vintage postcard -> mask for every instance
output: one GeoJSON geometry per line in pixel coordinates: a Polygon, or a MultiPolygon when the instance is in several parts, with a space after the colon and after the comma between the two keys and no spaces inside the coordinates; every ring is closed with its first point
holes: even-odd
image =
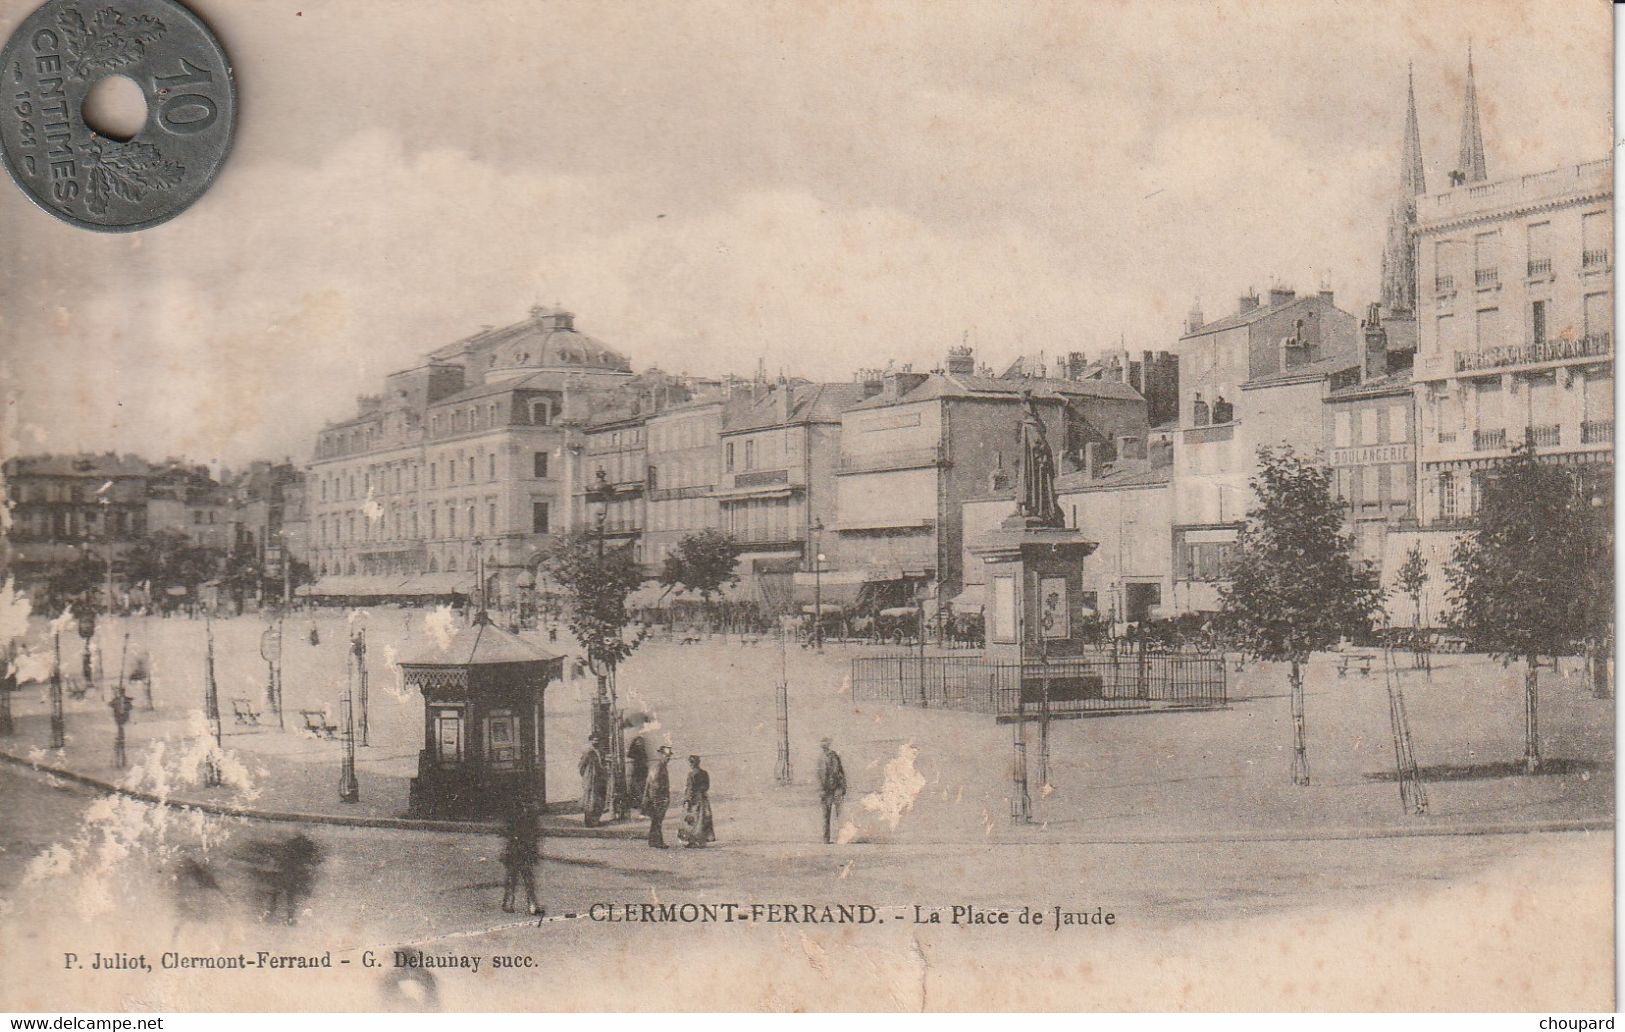
{"type": "Polygon", "coordinates": [[[571,0],[0,0],[0,459],[0,1009],[23,1013],[232,1011],[1598,1011],[1615,1006],[1613,20],[1601,0],[1518,2],[575,2],[571,0]]]}

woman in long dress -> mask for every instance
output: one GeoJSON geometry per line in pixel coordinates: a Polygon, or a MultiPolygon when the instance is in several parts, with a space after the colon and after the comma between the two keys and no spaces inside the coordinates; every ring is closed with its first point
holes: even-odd
{"type": "Polygon", "coordinates": [[[713,814],[708,796],[710,784],[709,775],[701,765],[701,758],[697,755],[689,755],[690,768],[683,797],[684,815],[678,829],[678,836],[685,844],[685,848],[703,848],[706,844],[715,840],[713,814]]]}
{"type": "Polygon", "coordinates": [[[578,769],[582,781],[581,798],[585,827],[596,827],[605,809],[607,791],[608,773],[604,758],[598,747],[596,739],[589,738],[586,749],[579,760],[578,769]]]}

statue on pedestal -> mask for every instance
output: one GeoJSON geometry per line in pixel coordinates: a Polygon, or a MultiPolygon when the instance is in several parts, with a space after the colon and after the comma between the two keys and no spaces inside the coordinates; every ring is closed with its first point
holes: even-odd
{"type": "Polygon", "coordinates": [[[1046,438],[1045,428],[1030,390],[1024,390],[1022,397],[1025,410],[1020,429],[1021,455],[1016,477],[1016,497],[1018,504],[1018,515],[1025,526],[1063,528],[1065,521],[1056,494],[1056,465],[1046,438]]]}

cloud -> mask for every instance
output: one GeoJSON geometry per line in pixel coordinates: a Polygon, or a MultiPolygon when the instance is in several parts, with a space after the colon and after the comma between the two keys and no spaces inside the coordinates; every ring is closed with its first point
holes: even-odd
{"type": "MultiPolygon", "coordinates": [[[[609,10],[594,4],[331,5],[290,18],[277,4],[242,2],[204,10],[249,68],[238,148],[216,186],[183,218],[141,234],[105,236],[62,227],[0,190],[0,234],[27,260],[0,264],[0,343],[19,396],[7,419],[44,429],[47,449],[108,448],[239,462],[253,457],[306,457],[320,423],[353,413],[354,398],[429,349],[555,301],[577,312],[577,325],[644,365],[696,372],[771,370],[837,380],[890,358],[928,368],[968,332],[984,361],[1000,366],[1021,352],[1169,346],[1194,295],[1215,315],[1240,291],[1278,278],[1308,290],[1327,277],[1350,311],[1374,294],[1388,193],[1395,179],[1406,60],[1414,57],[1429,172],[1437,186],[1452,162],[1466,31],[1453,9],[1345,3],[1309,14],[1288,3],[1147,4],[962,4],[915,15],[899,5],[669,5],[609,10]],[[357,46],[385,17],[389,47],[357,46]]],[[[1477,20],[1479,89],[1495,173],[1594,158],[1608,146],[1607,67],[1600,9],[1554,3],[1536,18],[1522,6],[1488,6],[1477,20]]]]}

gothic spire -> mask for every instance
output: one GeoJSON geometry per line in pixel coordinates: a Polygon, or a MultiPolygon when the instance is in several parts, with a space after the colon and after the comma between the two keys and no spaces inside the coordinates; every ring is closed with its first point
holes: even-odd
{"type": "Polygon", "coordinates": [[[1401,160],[1401,179],[1402,197],[1410,198],[1425,194],[1426,188],[1414,89],[1414,71],[1408,67],[1407,110],[1401,160]]]}
{"type": "Polygon", "coordinates": [[[1475,86],[1471,46],[1469,42],[1468,53],[1468,62],[1458,169],[1467,184],[1482,182],[1487,179],[1486,160],[1475,86]]]}
{"type": "Polygon", "coordinates": [[[1400,188],[1388,215],[1386,240],[1382,257],[1380,299],[1382,307],[1389,315],[1408,316],[1416,309],[1416,266],[1414,241],[1412,235],[1416,222],[1415,198],[1426,191],[1415,98],[1413,73],[1408,69],[1407,106],[1401,153],[1400,188]]]}

